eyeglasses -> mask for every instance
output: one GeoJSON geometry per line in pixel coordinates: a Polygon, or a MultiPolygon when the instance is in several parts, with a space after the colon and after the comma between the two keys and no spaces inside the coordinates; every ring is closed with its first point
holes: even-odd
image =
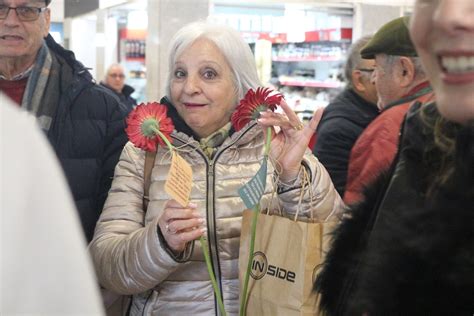
{"type": "Polygon", "coordinates": [[[125,79],[125,75],[123,74],[109,74],[110,77],[123,79],[124,77],[125,79]]]}
{"type": "Polygon", "coordinates": [[[17,16],[20,21],[34,21],[38,19],[41,12],[42,13],[43,12],[48,8],[44,7],[40,8],[36,7],[29,7],[25,6],[17,7],[9,7],[4,5],[0,5],[0,20],[2,20],[6,19],[10,11],[11,10],[15,10],[17,16]]]}
{"type": "Polygon", "coordinates": [[[366,72],[371,73],[375,71],[375,69],[361,68],[356,69],[362,72],[366,72]]]}

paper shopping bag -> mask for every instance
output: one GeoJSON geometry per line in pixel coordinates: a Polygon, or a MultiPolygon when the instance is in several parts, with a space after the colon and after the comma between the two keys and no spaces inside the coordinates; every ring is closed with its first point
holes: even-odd
{"type": "MultiPolygon", "coordinates": [[[[253,316],[269,315],[273,316],[318,315],[318,295],[312,290],[314,281],[328,247],[329,234],[338,222],[317,223],[296,221],[276,215],[271,215],[260,213],[258,217],[255,245],[251,267],[251,275],[248,288],[248,295],[246,307],[246,315],[253,316]]],[[[247,209],[243,214],[241,237],[240,241],[239,274],[241,289],[244,281],[249,255],[250,232],[251,220],[253,211],[247,209]]]]}

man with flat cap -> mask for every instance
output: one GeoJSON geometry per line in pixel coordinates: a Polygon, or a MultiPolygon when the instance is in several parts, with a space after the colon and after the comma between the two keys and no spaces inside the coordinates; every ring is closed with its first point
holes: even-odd
{"type": "Polygon", "coordinates": [[[416,102],[424,103],[433,99],[434,95],[412,42],[410,38],[407,26],[408,21],[404,16],[391,21],[380,28],[373,37],[361,51],[362,59],[375,59],[375,70],[372,76],[372,80],[375,84],[378,96],[378,101],[377,105],[382,112],[375,120],[371,122],[358,139],[352,148],[349,162],[348,175],[344,200],[346,204],[350,204],[361,201],[363,197],[362,192],[381,172],[388,170],[397,152],[400,130],[404,117],[410,106],[416,102]]]}
{"type": "MultiPolygon", "coordinates": [[[[114,169],[122,149],[127,140],[124,130],[125,107],[109,91],[95,84],[91,75],[81,63],[75,59],[73,52],[66,50],[54,41],[49,32],[51,12],[48,6],[51,0],[0,0],[0,90],[10,97],[21,109],[33,115],[54,149],[64,171],[74,198],[81,222],[88,241],[92,238],[96,222],[101,212],[113,175],[114,169]]],[[[30,183],[24,185],[34,185],[36,179],[32,178],[30,183]]]]}

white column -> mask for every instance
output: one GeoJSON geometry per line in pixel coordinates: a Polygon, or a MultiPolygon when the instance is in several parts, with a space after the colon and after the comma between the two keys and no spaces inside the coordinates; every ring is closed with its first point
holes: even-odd
{"type": "Polygon", "coordinates": [[[148,29],[146,47],[147,88],[147,101],[159,101],[162,96],[164,96],[168,69],[168,45],[170,40],[177,30],[186,24],[199,20],[205,20],[209,14],[209,0],[147,0],[148,8],[148,29]]]}
{"type": "Polygon", "coordinates": [[[353,41],[354,41],[363,36],[367,35],[371,35],[375,33],[381,26],[390,21],[402,15],[402,11],[400,6],[379,5],[375,5],[356,3],[358,4],[354,4],[354,16],[353,37],[353,41]]]}

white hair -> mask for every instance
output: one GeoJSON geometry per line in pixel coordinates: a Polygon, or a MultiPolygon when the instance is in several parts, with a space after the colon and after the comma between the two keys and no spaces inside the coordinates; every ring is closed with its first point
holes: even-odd
{"type": "Polygon", "coordinates": [[[169,98],[171,96],[170,89],[174,65],[178,57],[182,54],[184,50],[190,46],[197,40],[203,38],[209,40],[214,43],[223,55],[228,63],[232,72],[235,94],[238,100],[242,99],[249,89],[255,89],[261,85],[257,72],[255,61],[251,50],[249,46],[237,31],[227,26],[215,24],[200,21],[188,24],[182,28],[175,34],[170,43],[169,57],[169,66],[168,75],[166,83],[166,93],[169,98]]]}

